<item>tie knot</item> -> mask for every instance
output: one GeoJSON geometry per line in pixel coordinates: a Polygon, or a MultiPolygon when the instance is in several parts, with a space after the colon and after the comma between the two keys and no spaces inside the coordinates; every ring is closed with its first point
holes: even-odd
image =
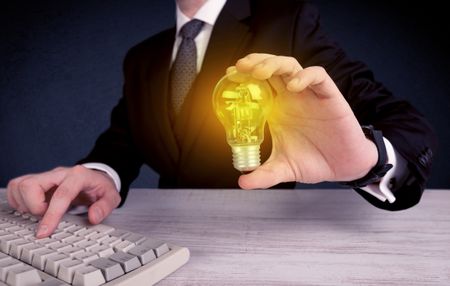
{"type": "Polygon", "coordinates": [[[197,19],[194,19],[190,21],[183,25],[180,31],[180,35],[184,38],[194,39],[199,33],[201,29],[203,26],[204,22],[197,19]]]}

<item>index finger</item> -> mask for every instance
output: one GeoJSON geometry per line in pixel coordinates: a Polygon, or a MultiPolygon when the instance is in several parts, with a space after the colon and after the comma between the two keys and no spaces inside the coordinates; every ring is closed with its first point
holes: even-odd
{"type": "Polygon", "coordinates": [[[236,68],[240,71],[246,73],[250,73],[254,66],[269,58],[274,57],[276,56],[272,54],[262,53],[252,53],[240,59],[236,62],[236,68]]]}
{"type": "Polygon", "coordinates": [[[237,83],[242,83],[246,81],[248,81],[249,76],[250,75],[239,72],[238,72],[235,66],[231,66],[227,68],[226,73],[227,78],[231,81],[237,83]]]}
{"type": "Polygon", "coordinates": [[[42,215],[47,208],[46,195],[45,193],[52,190],[55,186],[59,185],[64,178],[66,171],[64,170],[52,170],[50,171],[34,175],[24,179],[19,185],[18,190],[22,200],[25,205],[26,209],[31,213],[35,215],[42,215]]]}
{"type": "Polygon", "coordinates": [[[250,72],[253,77],[260,80],[268,79],[274,76],[293,77],[300,69],[301,71],[302,67],[299,63],[294,57],[280,56],[274,56],[272,57],[268,57],[258,63],[255,63],[248,72],[250,72]]]}
{"type": "Polygon", "coordinates": [[[36,235],[37,238],[41,238],[46,237],[51,234],[55,230],[61,219],[64,215],[72,202],[83,188],[83,183],[74,176],[73,175],[67,177],[55,191],[49,203],[47,210],[41,220],[38,227],[36,235]]]}
{"type": "Polygon", "coordinates": [[[287,89],[292,92],[297,93],[301,92],[307,87],[311,88],[315,92],[318,97],[323,98],[332,98],[338,95],[342,96],[338,88],[334,82],[323,67],[317,66],[313,66],[300,71],[293,77],[291,81],[287,83],[287,89]]]}

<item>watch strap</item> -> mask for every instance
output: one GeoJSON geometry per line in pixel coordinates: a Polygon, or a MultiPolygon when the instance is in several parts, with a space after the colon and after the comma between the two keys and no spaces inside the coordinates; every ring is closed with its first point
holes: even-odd
{"type": "Polygon", "coordinates": [[[359,179],[347,182],[341,182],[342,185],[349,186],[353,188],[360,188],[380,181],[381,179],[393,166],[392,164],[387,164],[388,159],[387,154],[386,147],[383,138],[382,132],[378,130],[375,130],[373,126],[369,125],[361,126],[361,127],[366,137],[372,141],[376,146],[378,153],[378,159],[376,165],[363,177],[359,179]]]}

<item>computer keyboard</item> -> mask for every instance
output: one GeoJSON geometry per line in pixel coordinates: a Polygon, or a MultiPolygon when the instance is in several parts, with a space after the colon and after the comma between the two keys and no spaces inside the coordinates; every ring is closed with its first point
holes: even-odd
{"type": "Polygon", "coordinates": [[[0,201],[0,286],[7,285],[29,286],[34,285],[50,286],[69,285],[125,285],[153,285],[186,263],[189,259],[189,250],[163,241],[103,224],[93,225],[89,224],[85,218],[66,214],[55,232],[49,238],[39,239],[35,238],[35,230],[39,221],[39,217],[20,213],[9,207],[5,201],[0,201]]]}

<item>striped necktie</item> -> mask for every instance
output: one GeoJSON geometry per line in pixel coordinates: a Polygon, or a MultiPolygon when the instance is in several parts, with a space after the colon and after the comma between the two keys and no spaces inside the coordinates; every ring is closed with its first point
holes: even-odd
{"type": "Polygon", "coordinates": [[[171,100],[171,105],[176,116],[180,111],[183,103],[197,74],[197,52],[196,45],[194,40],[201,30],[204,24],[201,20],[193,19],[184,25],[179,32],[182,38],[182,41],[178,49],[176,57],[171,70],[170,80],[171,100]]]}

